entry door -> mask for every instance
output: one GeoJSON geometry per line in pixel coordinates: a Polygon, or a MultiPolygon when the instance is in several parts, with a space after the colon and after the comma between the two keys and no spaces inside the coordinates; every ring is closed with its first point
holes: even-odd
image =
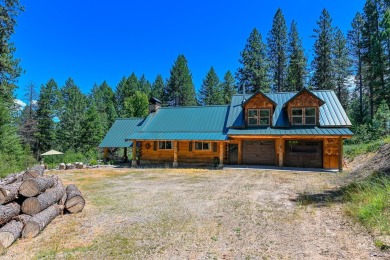
{"type": "Polygon", "coordinates": [[[238,164],[238,144],[229,144],[228,149],[228,163],[231,164],[238,164]]]}

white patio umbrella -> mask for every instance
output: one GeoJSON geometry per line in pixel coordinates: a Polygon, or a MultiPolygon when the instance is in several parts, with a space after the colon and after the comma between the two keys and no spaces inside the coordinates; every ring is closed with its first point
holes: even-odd
{"type": "MultiPolygon", "coordinates": [[[[51,150],[46,152],[42,154],[40,155],[42,156],[50,156],[59,155],[63,155],[64,153],[54,150],[51,150]]],[[[53,165],[53,161],[52,159],[52,163],[53,165]]]]}

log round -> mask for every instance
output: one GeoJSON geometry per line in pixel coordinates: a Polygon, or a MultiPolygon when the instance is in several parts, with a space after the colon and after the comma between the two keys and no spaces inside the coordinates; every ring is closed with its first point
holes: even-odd
{"type": "Polygon", "coordinates": [[[55,181],[53,177],[45,176],[44,176],[24,181],[23,182],[20,186],[19,191],[20,194],[26,197],[33,197],[38,195],[50,188],[54,185],[55,181]]]}
{"type": "Polygon", "coordinates": [[[30,220],[32,216],[25,214],[21,214],[17,216],[12,219],[15,220],[19,222],[22,222],[23,224],[23,226],[30,220]]]}
{"type": "Polygon", "coordinates": [[[36,165],[26,171],[25,172],[23,176],[23,181],[26,180],[34,178],[37,178],[38,176],[42,176],[44,172],[44,166],[42,165],[36,165]]]}
{"type": "Polygon", "coordinates": [[[42,211],[52,205],[56,203],[62,198],[65,191],[61,181],[57,178],[56,178],[55,182],[56,182],[55,186],[47,190],[43,193],[36,197],[31,197],[26,199],[23,203],[21,208],[23,213],[30,215],[34,215],[42,211]]]}
{"type": "Polygon", "coordinates": [[[6,185],[0,187],[0,204],[4,204],[12,201],[18,198],[18,193],[20,185],[21,187],[21,182],[14,182],[14,183],[6,185]]]}
{"type": "Polygon", "coordinates": [[[14,202],[11,202],[11,203],[4,205],[0,205],[0,225],[2,225],[6,223],[14,217],[20,214],[20,205],[14,202]]]}
{"type": "Polygon", "coordinates": [[[16,173],[9,175],[5,178],[0,181],[0,184],[1,186],[10,184],[15,182],[19,182],[22,181],[23,177],[23,176],[25,172],[23,171],[24,172],[16,173]]]}
{"type": "Polygon", "coordinates": [[[23,227],[23,223],[15,220],[12,220],[0,229],[0,242],[3,247],[6,248],[8,247],[21,236],[22,231],[23,227]]]}
{"type": "Polygon", "coordinates": [[[66,189],[67,199],[65,205],[66,210],[70,212],[70,213],[74,213],[81,212],[83,209],[85,205],[85,201],[80,190],[73,184],[71,184],[66,187],[66,189]]]}
{"type": "Polygon", "coordinates": [[[59,215],[59,209],[57,204],[55,204],[37,214],[32,217],[26,224],[23,229],[22,233],[22,237],[25,238],[32,238],[37,236],[53,219],[59,215]]]}

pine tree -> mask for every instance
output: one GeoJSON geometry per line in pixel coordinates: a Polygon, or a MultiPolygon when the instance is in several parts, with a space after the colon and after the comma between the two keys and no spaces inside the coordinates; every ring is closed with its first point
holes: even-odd
{"type": "Polygon", "coordinates": [[[60,112],[59,117],[59,125],[57,141],[61,147],[64,152],[69,150],[77,152],[81,151],[83,143],[82,136],[83,131],[84,127],[83,122],[85,122],[85,116],[87,105],[87,101],[85,96],[70,77],[66,82],[64,87],[61,90],[61,95],[63,102],[60,112]]]}
{"type": "Polygon", "coordinates": [[[38,141],[37,153],[38,155],[53,148],[55,144],[56,133],[55,132],[55,124],[54,120],[57,115],[56,110],[58,108],[59,90],[57,85],[53,78],[46,83],[46,84],[41,86],[40,93],[37,103],[37,129],[38,127],[37,136],[37,143],[38,141]]]}
{"type": "Polygon", "coordinates": [[[334,59],[334,74],[335,72],[334,78],[336,82],[336,92],[339,100],[343,107],[346,108],[348,103],[348,83],[347,85],[348,80],[347,78],[350,74],[350,70],[351,64],[349,58],[347,46],[347,42],[343,34],[340,29],[337,29],[334,38],[333,61],[334,59]]]}
{"type": "Polygon", "coordinates": [[[352,63],[352,68],[355,75],[355,80],[357,87],[358,94],[356,97],[359,101],[358,111],[359,113],[356,117],[356,123],[362,124],[365,116],[363,110],[364,105],[363,102],[363,88],[364,90],[363,81],[363,40],[362,36],[363,28],[364,21],[362,15],[358,12],[355,16],[351,24],[351,28],[348,32],[348,47],[349,51],[350,59],[352,63]]]}
{"type": "Polygon", "coordinates": [[[105,133],[107,132],[104,128],[101,118],[102,114],[99,111],[94,99],[89,97],[88,104],[89,104],[85,114],[85,117],[82,123],[82,130],[81,134],[82,148],[83,152],[86,153],[94,149],[96,149],[104,137],[105,133]]]}
{"type": "Polygon", "coordinates": [[[283,89],[286,83],[287,69],[287,28],[284,16],[281,9],[279,8],[274,16],[273,21],[272,28],[268,35],[267,41],[268,47],[268,59],[270,62],[270,71],[272,75],[273,89],[279,92],[283,91],[283,89]]]}
{"type": "Polygon", "coordinates": [[[150,83],[146,78],[144,74],[140,77],[138,85],[138,90],[144,93],[145,93],[148,97],[151,91],[151,85],[150,83]]]}
{"type": "Polygon", "coordinates": [[[305,87],[305,79],[307,75],[307,59],[303,48],[302,41],[299,35],[297,27],[297,23],[293,20],[290,27],[289,37],[288,52],[288,58],[287,79],[286,83],[285,90],[290,91],[299,91],[305,87]]]}
{"type": "Polygon", "coordinates": [[[155,81],[153,83],[151,88],[151,92],[150,97],[154,97],[160,100],[164,99],[163,98],[163,93],[165,88],[165,84],[163,78],[159,73],[156,77],[155,81]]]}
{"type": "Polygon", "coordinates": [[[136,91],[133,95],[125,99],[125,105],[126,117],[138,117],[138,118],[147,116],[148,114],[148,103],[149,105],[148,97],[146,94],[140,91],[136,91]]]}
{"type": "Polygon", "coordinates": [[[227,71],[224,76],[223,82],[222,82],[221,86],[223,93],[223,103],[226,104],[230,104],[233,95],[236,94],[235,80],[231,72],[229,71],[227,71]]]}
{"type": "Polygon", "coordinates": [[[36,111],[37,105],[36,103],[37,95],[34,83],[29,83],[25,89],[25,97],[28,103],[24,108],[19,119],[19,124],[18,131],[21,137],[23,144],[28,146],[35,154],[37,150],[37,137],[36,139],[37,132],[37,124],[36,111]]]}
{"type": "Polygon", "coordinates": [[[201,87],[199,91],[199,100],[200,104],[205,105],[218,105],[223,104],[223,91],[222,91],[219,79],[213,67],[212,66],[204,79],[201,87]]]}
{"type": "Polygon", "coordinates": [[[96,105],[97,103],[97,110],[100,116],[101,122],[103,129],[106,133],[117,117],[117,113],[115,107],[115,95],[110,86],[109,86],[105,80],[100,86],[94,85],[92,92],[92,98],[96,105]]]}
{"type": "Polygon", "coordinates": [[[126,96],[125,91],[125,90],[127,86],[127,81],[126,77],[123,77],[118,84],[115,91],[115,104],[116,112],[119,117],[123,117],[124,113],[124,100],[126,96]]]}
{"type": "Polygon", "coordinates": [[[334,72],[334,68],[332,60],[332,53],[334,42],[333,38],[334,32],[332,25],[332,20],[327,10],[325,8],[321,14],[320,18],[317,22],[318,28],[314,29],[314,36],[315,40],[314,49],[314,58],[312,62],[312,68],[314,72],[312,80],[313,87],[316,89],[328,89],[333,90],[335,89],[334,72]]]}
{"type": "Polygon", "coordinates": [[[177,59],[171,69],[170,74],[164,94],[167,100],[169,105],[174,106],[192,106],[197,105],[195,90],[193,82],[191,73],[188,67],[187,61],[184,55],[179,55],[177,59]]]}
{"type": "Polygon", "coordinates": [[[266,52],[266,45],[263,43],[261,34],[260,34],[255,27],[251,33],[248,39],[244,49],[240,54],[241,58],[240,57],[239,61],[242,66],[237,70],[236,74],[236,78],[238,82],[239,92],[243,93],[242,92],[245,87],[246,92],[254,92],[260,90],[267,93],[270,89],[270,84],[268,76],[268,71],[269,65],[267,61],[266,52]]]}

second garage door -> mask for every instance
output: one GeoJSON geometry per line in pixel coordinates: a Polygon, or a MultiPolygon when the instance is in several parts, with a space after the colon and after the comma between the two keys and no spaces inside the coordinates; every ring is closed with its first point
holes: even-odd
{"type": "Polygon", "coordinates": [[[275,165],[275,141],[271,140],[271,141],[267,140],[265,141],[243,141],[243,162],[244,164],[255,165],[275,165]]]}

